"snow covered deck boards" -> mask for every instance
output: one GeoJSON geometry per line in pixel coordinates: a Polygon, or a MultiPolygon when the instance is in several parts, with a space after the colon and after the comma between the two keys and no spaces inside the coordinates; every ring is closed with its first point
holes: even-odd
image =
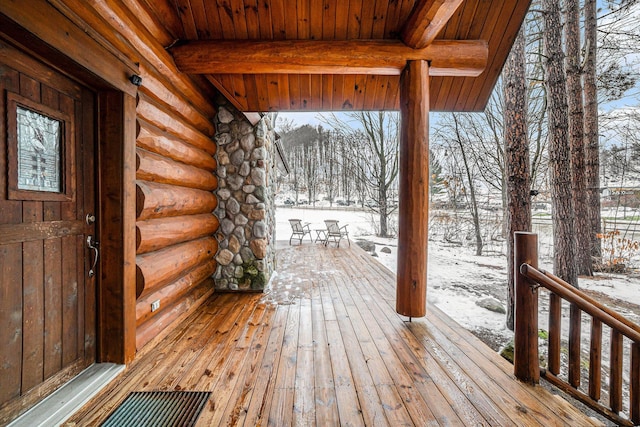
{"type": "Polygon", "coordinates": [[[395,313],[395,276],[357,246],[335,248],[312,244],[280,248],[278,252],[278,273],[268,294],[217,294],[151,349],[146,348],[118,379],[70,419],[78,425],[98,425],[131,391],[154,390],[183,390],[214,391],[198,422],[198,426],[237,425],[420,425],[597,425],[568,403],[539,387],[531,387],[514,380],[512,366],[434,306],[429,304],[426,317],[411,322],[395,313]]]}

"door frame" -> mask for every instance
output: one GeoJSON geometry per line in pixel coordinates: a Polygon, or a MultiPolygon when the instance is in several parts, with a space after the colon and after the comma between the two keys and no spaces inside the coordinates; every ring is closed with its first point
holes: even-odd
{"type": "Polygon", "coordinates": [[[0,38],[96,92],[96,165],[97,234],[100,242],[100,258],[96,286],[97,290],[96,303],[96,361],[126,364],[133,360],[136,350],[135,340],[136,328],[135,312],[136,294],[135,249],[135,217],[136,207],[135,184],[136,100],[137,88],[128,79],[139,72],[137,66],[119,54],[107,42],[80,28],[45,0],[33,0],[25,2],[0,2],[0,38]],[[92,61],[96,57],[102,58],[99,65],[92,61]]]}

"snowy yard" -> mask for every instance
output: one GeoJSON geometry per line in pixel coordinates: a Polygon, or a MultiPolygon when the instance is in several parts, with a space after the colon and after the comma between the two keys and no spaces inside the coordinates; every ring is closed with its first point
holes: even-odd
{"type": "MultiPolygon", "coordinates": [[[[427,293],[428,299],[466,328],[475,331],[487,330],[507,338],[511,336],[511,332],[505,327],[505,316],[480,307],[475,303],[484,298],[491,297],[496,298],[504,304],[506,300],[506,245],[502,244],[493,245],[485,256],[475,256],[473,247],[455,245],[432,239],[429,243],[428,278],[427,293]]],[[[375,236],[375,215],[370,212],[351,210],[298,208],[278,207],[276,213],[276,235],[278,240],[287,240],[291,234],[288,218],[297,218],[309,224],[315,239],[314,229],[324,228],[324,219],[338,219],[341,225],[347,224],[352,241],[367,240],[375,243],[377,259],[394,273],[396,269],[397,241],[394,239],[384,239],[375,236]],[[388,253],[380,250],[385,247],[389,249],[388,253]]],[[[636,272],[625,275],[611,274],[599,274],[592,278],[580,278],[579,283],[581,288],[600,293],[615,300],[619,300],[640,306],[640,274],[636,272]]],[[[548,246],[550,237],[540,235],[540,267],[552,272],[552,251],[548,246]]],[[[640,316],[622,308],[620,313],[639,323],[640,316]]]]}

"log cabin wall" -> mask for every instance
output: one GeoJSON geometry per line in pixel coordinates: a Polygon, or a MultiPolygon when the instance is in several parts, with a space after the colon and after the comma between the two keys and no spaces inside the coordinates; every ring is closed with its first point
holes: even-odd
{"type": "Polygon", "coordinates": [[[221,98],[217,118],[217,132],[216,137],[219,147],[217,154],[218,166],[218,206],[215,212],[220,221],[220,227],[216,235],[219,245],[219,250],[216,257],[218,265],[214,278],[216,290],[233,291],[263,291],[274,271],[275,257],[275,210],[276,160],[275,134],[268,116],[264,116],[254,127],[241,112],[221,98]]]}
{"type": "MultiPolygon", "coordinates": [[[[166,48],[176,41],[176,36],[148,8],[147,3],[139,0],[120,0],[105,2],[87,2],[83,0],[34,0],[27,3],[29,8],[43,15],[64,16],[64,22],[77,28],[116,57],[137,66],[142,82],[137,92],[135,121],[136,129],[136,144],[135,163],[124,164],[125,171],[135,170],[136,218],[125,218],[136,223],[136,300],[125,304],[135,304],[135,345],[138,350],[153,338],[168,332],[168,328],[193,310],[215,290],[212,275],[216,270],[217,264],[214,258],[218,245],[214,235],[219,222],[213,213],[218,201],[212,192],[217,186],[215,153],[218,147],[213,139],[215,132],[213,120],[217,112],[213,99],[216,93],[210,84],[179,72],[166,48]]],[[[93,62],[82,61],[88,48],[77,38],[65,53],[118,88],[123,87],[116,79],[118,70],[94,68],[93,62]]],[[[37,25],[46,26],[48,21],[42,17],[37,25]]],[[[8,11],[16,16],[21,12],[10,7],[8,11]]],[[[128,81],[125,88],[130,89],[132,85],[128,81]]],[[[126,121],[134,117],[122,117],[126,121]]]]}

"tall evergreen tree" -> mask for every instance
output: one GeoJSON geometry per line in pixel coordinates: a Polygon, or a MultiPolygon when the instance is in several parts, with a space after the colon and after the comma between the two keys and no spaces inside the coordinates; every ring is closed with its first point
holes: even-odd
{"type": "Polygon", "coordinates": [[[601,257],[601,243],[597,236],[601,231],[600,181],[599,177],[600,161],[599,156],[598,103],[596,79],[597,15],[596,0],[585,0],[584,7],[585,25],[585,38],[584,85],[584,99],[585,105],[584,116],[585,152],[586,161],[585,167],[588,217],[590,222],[591,256],[599,261],[601,257]]]}
{"type": "Polygon", "coordinates": [[[525,75],[525,37],[523,28],[519,33],[515,41],[503,72],[504,83],[503,87],[505,107],[504,115],[505,170],[507,190],[507,251],[508,269],[507,328],[514,330],[514,310],[515,302],[514,285],[515,281],[514,258],[514,232],[519,231],[530,231],[531,227],[530,169],[529,146],[527,124],[527,91],[525,75]]]}
{"type": "Polygon", "coordinates": [[[578,283],[575,256],[574,220],[575,216],[573,205],[571,186],[572,182],[571,176],[570,151],[568,141],[568,113],[566,86],[566,79],[564,69],[564,54],[562,48],[562,26],[559,0],[543,0],[544,18],[545,26],[543,34],[543,38],[545,49],[545,81],[547,97],[547,106],[549,125],[549,163],[552,204],[553,237],[554,245],[554,272],[558,276],[577,287],[578,283]]]}
{"type": "Polygon", "coordinates": [[[587,275],[592,275],[591,234],[586,202],[585,156],[584,131],[583,94],[581,78],[580,41],[579,0],[565,0],[565,32],[566,54],[567,94],[569,117],[569,143],[570,147],[573,203],[575,214],[576,266],[578,274],[587,275]]]}

